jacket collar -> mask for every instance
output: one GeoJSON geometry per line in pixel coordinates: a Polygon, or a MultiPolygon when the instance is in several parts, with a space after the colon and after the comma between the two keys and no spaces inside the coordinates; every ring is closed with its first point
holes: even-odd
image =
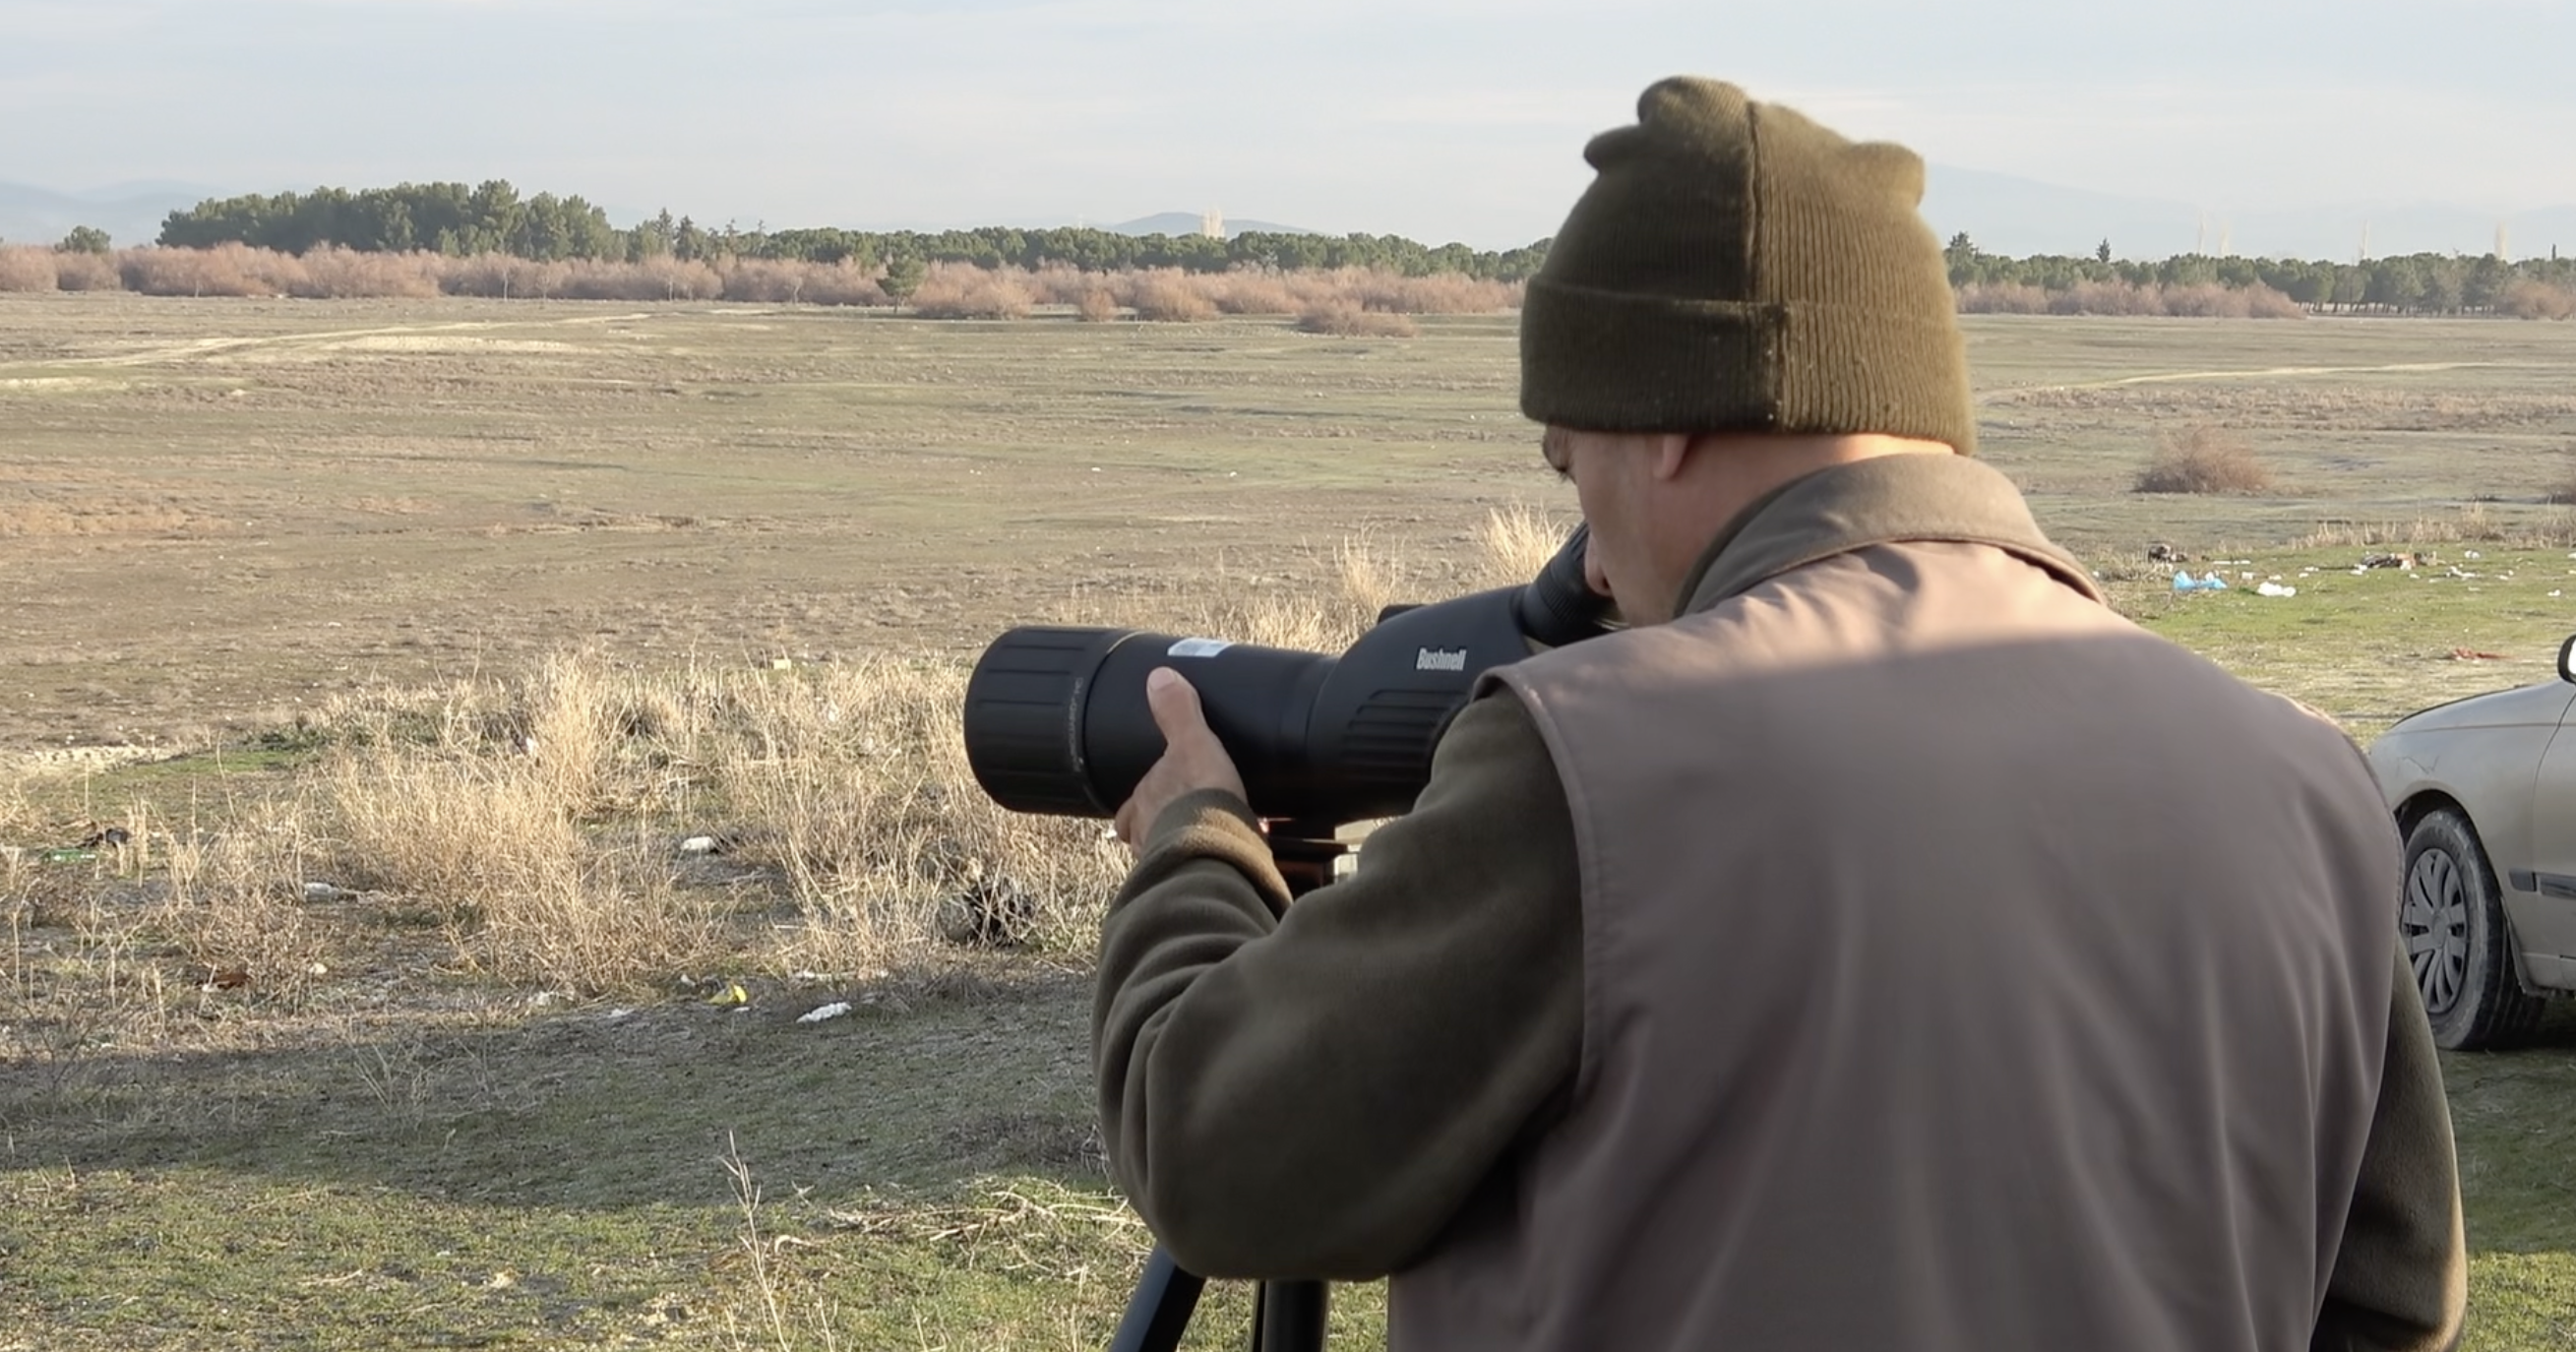
{"type": "Polygon", "coordinates": [[[1985,544],[2005,550],[2047,570],[2061,582],[2098,603],[2105,599],[2087,569],[2043,534],[2016,487],[1999,472],[1975,460],[1957,455],[1904,454],[1875,458],[1821,470],[1794,480],[1749,506],[1716,535],[1686,579],[1677,613],[1701,612],[1791,569],[1873,545],[1935,541],[1985,544]]]}

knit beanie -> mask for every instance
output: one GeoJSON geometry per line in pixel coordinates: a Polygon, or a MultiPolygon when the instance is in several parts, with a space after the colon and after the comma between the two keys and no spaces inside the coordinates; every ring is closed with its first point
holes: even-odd
{"type": "Polygon", "coordinates": [[[1597,135],[1585,151],[1598,176],[1573,208],[1526,293],[1521,325],[1522,411],[1533,420],[1587,431],[1877,433],[1935,440],[1972,455],[1976,436],[1964,355],[1942,253],[1916,209],[1925,185],[1921,158],[1894,143],[1855,143],[1787,108],[1752,101],[1731,84],[1681,76],[1654,84],[1640,98],[1638,124],[1597,135]]]}

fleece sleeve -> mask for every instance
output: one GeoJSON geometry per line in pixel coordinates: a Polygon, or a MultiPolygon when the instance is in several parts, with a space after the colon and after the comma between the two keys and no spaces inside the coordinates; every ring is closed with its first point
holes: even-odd
{"type": "Polygon", "coordinates": [[[1551,759],[1519,700],[1504,691],[1469,704],[1443,739],[1416,809],[1369,836],[1354,875],[1291,903],[1242,801],[1220,794],[1190,795],[1167,808],[1103,924],[1093,1025],[1103,1135],[1115,1177],[1181,1265],[1206,1276],[1364,1280],[1387,1275],[1422,1250],[1572,1077],[1580,1055],[1582,984],[1579,877],[1570,814],[1551,759]]]}
{"type": "Polygon", "coordinates": [[[2453,1134],[2437,1055],[2412,972],[2402,948],[2398,951],[2381,1091],[2349,1217],[2311,1345],[2315,1352],[2437,1352],[2457,1345],[2465,1310],[2467,1265],[2453,1134]]]}

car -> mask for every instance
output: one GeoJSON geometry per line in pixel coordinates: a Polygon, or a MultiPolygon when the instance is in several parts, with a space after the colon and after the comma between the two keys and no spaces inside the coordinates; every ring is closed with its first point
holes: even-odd
{"type": "Polygon", "coordinates": [[[2533,1029],[2548,998],[2576,989],[2576,666],[2576,636],[2560,648],[2556,680],[2465,698],[2416,713],[2393,725],[2369,747],[2366,755],[2405,844],[2399,929],[2438,1045],[2461,1051],[2506,1044],[2533,1029]]]}

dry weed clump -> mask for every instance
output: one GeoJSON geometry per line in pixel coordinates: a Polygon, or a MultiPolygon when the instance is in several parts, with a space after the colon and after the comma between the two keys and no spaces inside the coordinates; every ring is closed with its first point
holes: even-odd
{"type": "Polygon", "coordinates": [[[300,275],[285,287],[291,296],[320,299],[369,298],[431,298],[440,294],[437,257],[431,254],[366,252],[326,245],[309,251],[299,257],[300,275]]]}
{"type": "Polygon", "coordinates": [[[1079,292],[1073,302],[1077,319],[1082,322],[1092,323],[1109,322],[1121,317],[1122,309],[1115,294],[1105,285],[1095,285],[1079,292]]]}
{"type": "Polygon", "coordinates": [[[53,254],[56,289],[67,292],[115,291],[122,289],[122,280],[113,258],[85,251],[64,251],[53,254]]]}
{"type": "Polygon", "coordinates": [[[2555,286],[2528,278],[2519,278],[2508,285],[2497,303],[2497,312],[2516,318],[2562,321],[2576,316],[2576,290],[2555,286]]]}
{"type": "Polygon", "coordinates": [[[1959,313],[1966,314],[2040,315],[2050,313],[2050,295],[2040,287],[2025,283],[1989,283],[1977,282],[1957,289],[1956,304],[1959,313]]]}
{"type": "Polygon", "coordinates": [[[14,246],[0,246],[0,292],[43,292],[57,289],[57,264],[52,250],[36,246],[14,246]]]}
{"type": "Polygon", "coordinates": [[[1020,269],[990,270],[965,264],[933,263],[910,300],[915,314],[925,318],[1003,320],[1025,318],[1032,305],[1031,291],[1023,279],[1028,275],[1020,269]]]}
{"type": "Polygon", "coordinates": [[[1292,315],[1298,313],[1302,305],[1297,294],[1285,280],[1277,274],[1251,270],[1241,270],[1220,275],[1216,280],[1214,300],[1219,310],[1227,314],[1246,315],[1292,315]]]}
{"type": "Polygon", "coordinates": [[[1164,322],[1195,322],[1215,319],[1219,309],[1197,278],[1173,269],[1160,269],[1137,273],[1131,278],[1128,288],[1129,303],[1140,320],[1164,322]]]}
{"type": "Polygon", "coordinates": [[[2195,494],[2258,493],[2269,489],[2273,479],[2243,439],[2206,425],[2196,425],[2165,437],[2156,455],[2135,480],[2134,492],[2195,494]]]}
{"type": "Polygon", "coordinates": [[[1345,337],[1386,337],[1409,338],[1419,335],[1419,327],[1409,315],[1364,308],[1348,300],[1330,300],[1310,305],[1300,311],[1297,327],[1302,332],[1345,337]]]}
{"type": "Polygon", "coordinates": [[[2303,318],[2307,309],[2281,291],[2265,286],[2231,288],[2212,283],[2169,286],[2115,281],[2084,281],[2054,292],[2026,283],[1972,283],[1957,290],[1955,299],[1958,312],[1970,314],[2033,314],[2221,318],[2303,318]]]}
{"type": "Polygon", "coordinates": [[[259,297],[280,295],[283,289],[265,275],[274,271],[277,255],[233,242],[207,249],[134,248],[118,252],[117,265],[125,288],[145,295],[259,297]]]}
{"type": "MultiPolygon", "coordinates": [[[[169,888],[150,918],[157,929],[172,941],[198,983],[220,989],[241,989],[260,999],[299,1005],[314,983],[329,973],[327,938],[308,913],[304,891],[306,862],[319,857],[318,843],[309,837],[312,819],[299,803],[264,801],[240,809],[216,831],[172,836],[164,848],[169,888]]],[[[149,831],[136,830],[135,839],[150,841],[149,831]]]]}
{"type": "Polygon", "coordinates": [[[892,303],[872,276],[847,260],[829,264],[802,260],[734,259],[720,267],[721,299],[776,304],[796,304],[881,306],[892,303]]]}

